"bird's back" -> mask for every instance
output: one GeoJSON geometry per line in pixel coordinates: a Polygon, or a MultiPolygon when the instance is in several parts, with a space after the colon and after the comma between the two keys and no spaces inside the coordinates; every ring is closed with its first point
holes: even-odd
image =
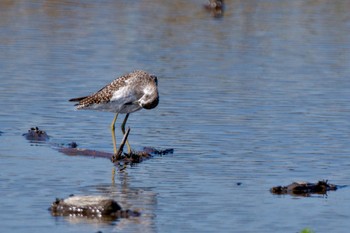
{"type": "MultiPolygon", "coordinates": [[[[157,80],[155,79],[145,71],[135,71],[128,74],[126,74],[116,79],[95,93],[89,96],[74,98],[69,101],[79,101],[76,105],[77,109],[89,109],[105,111],[118,112],[124,113],[136,111],[143,107],[136,102],[143,97],[145,88],[149,86],[154,86],[157,90],[157,80]]],[[[157,94],[158,97],[158,91],[156,90],[157,94]]]]}

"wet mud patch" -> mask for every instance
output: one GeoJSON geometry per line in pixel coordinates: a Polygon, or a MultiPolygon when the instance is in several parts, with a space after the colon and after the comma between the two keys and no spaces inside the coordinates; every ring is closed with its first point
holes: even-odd
{"type": "Polygon", "coordinates": [[[315,183],[303,182],[294,182],[286,186],[280,186],[272,187],[269,191],[273,194],[280,195],[284,195],[288,194],[293,196],[297,196],[308,197],[315,194],[320,195],[327,195],[328,190],[329,191],[333,191],[337,190],[341,186],[329,183],[328,184],[328,180],[323,180],[315,183]]]}
{"type": "Polygon", "coordinates": [[[51,145],[55,149],[64,154],[70,156],[85,156],[92,157],[105,158],[109,159],[116,165],[124,165],[131,164],[140,163],[145,160],[149,159],[156,155],[160,156],[173,153],[175,149],[158,149],[151,147],[145,147],[140,151],[131,151],[131,153],[124,153],[123,148],[128,136],[130,129],[128,129],[127,133],[124,137],[116,154],[102,151],[80,148],[76,142],[72,142],[67,144],[57,144],[49,143],[50,138],[48,134],[43,130],[42,130],[37,127],[33,127],[28,130],[28,132],[23,134],[24,137],[31,142],[43,143],[47,143],[51,145]]]}

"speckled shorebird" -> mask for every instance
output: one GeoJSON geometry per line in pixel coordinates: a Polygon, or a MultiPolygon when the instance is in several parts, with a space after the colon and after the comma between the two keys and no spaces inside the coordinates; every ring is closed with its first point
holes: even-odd
{"type": "MultiPolygon", "coordinates": [[[[111,125],[112,137],[114,149],[114,153],[117,153],[115,134],[115,123],[119,113],[126,115],[120,129],[125,135],[125,125],[130,113],[137,111],[143,108],[146,109],[153,109],[159,104],[159,96],[157,86],[157,77],[144,71],[138,70],[122,76],[116,79],[92,95],[70,99],[69,101],[78,102],[75,106],[78,110],[83,109],[105,111],[116,113],[111,125]]],[[[131,153],[131,149],[127,140],[126,142],[129,154],[131,153]]]]}

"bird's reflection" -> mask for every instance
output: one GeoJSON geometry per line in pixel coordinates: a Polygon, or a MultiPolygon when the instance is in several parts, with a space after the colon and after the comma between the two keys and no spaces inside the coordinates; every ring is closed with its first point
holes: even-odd
{"type": "Polygon", "coordinates": [[[124,170],[119,170],[114,167],[112,171],[112,182],[109,184],[101,184],[90,186],[81,187],[78,191],[84,195],[95,195],[107,197],[112,199],[119,203],[122,208],[126,210],[128,209],[134,211],[140,212],[142,214],[138,217],[118,218],[90,218],[74,216],[68,216],[62,217],[68,222],[74,224],[91,224],[97,226],[106,226],[110,225],[119,230],[131,229],[142,232],[151,232],[155,231],[155,225],[154,221],[155,217],[155,211],[157,203],[157,196],[155,192],[153,192],[151,188],[139,187],[130,187],[130,178],[128,173],[128,169],[124,170]]]}

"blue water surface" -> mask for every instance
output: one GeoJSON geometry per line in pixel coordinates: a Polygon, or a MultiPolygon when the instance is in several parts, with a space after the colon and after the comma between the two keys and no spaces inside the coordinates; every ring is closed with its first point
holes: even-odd
{"type": "MultiPolygon", "coordinates": [[[[349,185],[350,171],[350,20],[348,11],[350,3],[346,1],[227,1],[223,18],[215,18],[203,8],[204,0],[187,1],[0,1],[0,99],[2,104],[0,114],[0,232],[272,232],[298,232],[307,227],[316,232],[347,232],[350,227],[350,190],[346,187],[322,196],[317,194],[309,198],[273,195],[268,191],[272,186],[286,185],[294,181],[315,182],[324,178],[337,185],[349,185]],[[76,141],[81,148],[113,152],[109,127],[114,114],[94,111],[76,111],[68,99],[93,93],[120,75],[137,69],[143,69],[158,76],[160,97],[160,105],[154,110],[144,110],[131,114],[128,123],[131,128],[129,140],[134,150],[149,146],[161,149],[174,148],[174,154],[158,156],[123,171],[116,169],[115,180],[112,181],[113,165],[108,159],[67,156],[54,149],[52,145],[76,141]],[[56,197],[64,198],[70,195],[105,195],[116,200],[126,209],[141,211],[141,217],[108,222],[70,217],[55,217],[47,210],[56,197]],[[50,143],[34,143],[28,141],[21,135],[34,125],[50,134],[50,143]]],[[[122,138],[117,126],[117,142],[122,138]]]]}

